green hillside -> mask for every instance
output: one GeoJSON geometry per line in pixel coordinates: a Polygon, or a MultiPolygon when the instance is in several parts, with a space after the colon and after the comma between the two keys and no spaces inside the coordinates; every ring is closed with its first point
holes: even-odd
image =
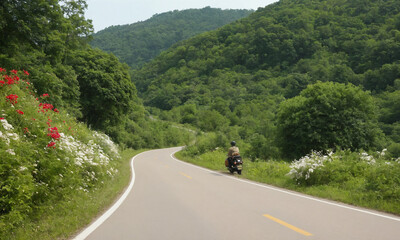
{"type": "Polygon", "coordinates": [[[126,63],[132,68],[138,68],[155,57],[162,51],[167,49],[177,42],[191,37],[200,33],[216,29],[226,24],[247,16],[254,11],[250,10],[224,10],[207,7],[202,9],[192,9],[180,11],[177,10],[169,12],[154,15],[153,17],[145,21],[121,26],[112,26],[93,34],[93,40],[90,45],[116,55],[122,62],[126,63]]]}
{"type": "Polygon", "coordinates": [[[164,52],[153,61],[133,73],[133,80],[145,104],[153,108],[153,112],[165,119],[192,124],[206,131],[211,131],[221,134],[220,141],[209,145],[209,150],[219,146],[225,146],[232,139],[240,140],[246,154],[254,158],[299,157],[313,150],[322,150],[340,148],[372,150],[387,147],[393,156],[399,156],[399,137],[400,55],[400,2],[395,0],[381,1],[371,1],[344,0],[338,1],[282,0],[255,12],[248,17],[227,25],[217,30],[201,34],[178,44],[164,52]],[[359,108],[368,110],[363,113],[355,110],[359,108]],[[324,94],[318,97],[313,91],[324,94]],[[345,124],[344,119],[354,119],[345,124]],[[293,144],[302,145],[295,149],[293,144]],[[362,102],[363,107],[355,105],[362,102]],[[343,97],[349,99],[345,103],[343,97]]]}

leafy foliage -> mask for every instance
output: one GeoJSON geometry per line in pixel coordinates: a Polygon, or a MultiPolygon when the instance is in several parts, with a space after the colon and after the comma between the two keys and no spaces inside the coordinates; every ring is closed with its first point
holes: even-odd
{"type": "Polygon", "coordinates": [[[320,82],[309,86],[297,96],[282,103],[277,116],[277,120],[279,132],[280,142],[282,149],[291,151],[284,151],[287,156],[297,158],[305,155],[313,150],[320,151],[341,148],[354,150],[367,149],[378,145],[378,139],[379,133],[376,121],[376,116],[372,97],[360,89],[349,84],[342,84],[329,82],[325,83],[320,82]]]}
{"type": "Polygon", "coordinates": [[[97,129],[104,129],[109,125],[114,126],[124,119],[131,108],[132,110],[134,101],[137,102],[136,95],[136,91],[135,87],[130,80],[127,67],[121,64],[115,56],[103,52],[99,50],[88,49],[74,53],[74,58],[69,61],[75,71],[81,92],[80,101],[82,108],[83,120],[97,129]]]}

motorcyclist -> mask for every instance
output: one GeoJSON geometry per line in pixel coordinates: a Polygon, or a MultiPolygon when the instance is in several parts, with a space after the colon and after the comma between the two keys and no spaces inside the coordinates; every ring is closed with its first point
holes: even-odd
{"type": "Polygon", "coordinates": [[[227,158],[229,166],[232,164],[232,160],[234,156],[236,156],[240,155],[239,150],[240,149],[236,146],[236,142],[234,141],[231,142],[231,147],[229,148],[227,156],[229,157],[227,158]]]}

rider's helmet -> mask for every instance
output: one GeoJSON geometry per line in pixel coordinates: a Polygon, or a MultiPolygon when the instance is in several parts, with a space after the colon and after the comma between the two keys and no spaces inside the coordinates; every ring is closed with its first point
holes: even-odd
{"type": "Polygon", "coordinates": [[[234,141],[232,141],[231,144],[231,146],[236,146],[236,142],[234,141]]]}

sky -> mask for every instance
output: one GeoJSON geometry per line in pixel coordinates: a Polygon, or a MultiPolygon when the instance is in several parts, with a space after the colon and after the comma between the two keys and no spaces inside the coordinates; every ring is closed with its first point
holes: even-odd
{"type": "Polygon", "coordinates": [[[88,7],[85,13],[85,17],[92,20],[95,32],[99,31],[110,26],[130,24],[149,19],[155,14],[176,10],[194,9],[203,8],[209,6],[213,8],[230,9],[252,9],[256,10],[260,7],[264,7],[278,0],[86,0],[88,7]]]}

